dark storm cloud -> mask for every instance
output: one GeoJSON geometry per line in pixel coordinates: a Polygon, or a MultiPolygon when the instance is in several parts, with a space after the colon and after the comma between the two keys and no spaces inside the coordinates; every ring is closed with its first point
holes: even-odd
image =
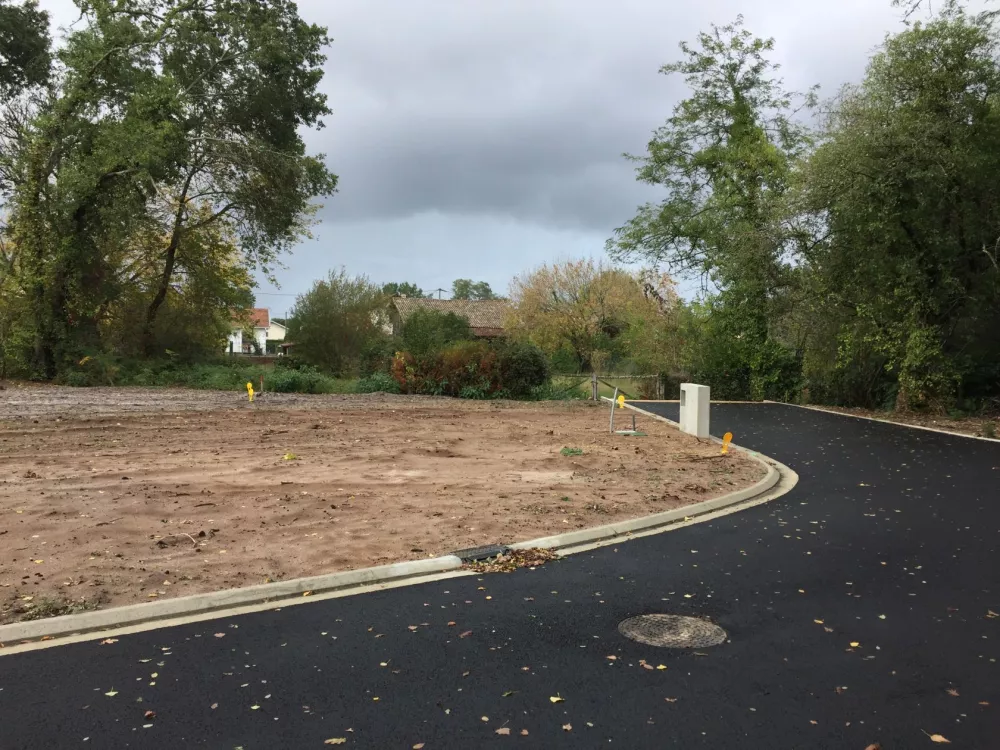
{"type": "Polygon", "coordinates": [[[594,0],[536,2],[451,0],[397,2],[365,0],[328,5],[302,0],[301,13],[328,26],[334,38],[324,85],[334,110],[327,129],[311,136],[312,145],[328,154],[330,166],[342,176],[341,193],[324,208],[324,219],[337,222],[408,216],[430,210],[464,214],[486,213],[544,225],[607,231],[629,217],[637,204],[658,194],[634,180],[634,166],[621,157],[622,151],[642,152],[654,128],[661,124],[684,89],[682,81],[657,74],[659,66],[678,57],[677,41],[690,38],[714,21],[726,24],[742,11],[752,32],[778,36],[778,58],[797,57],[784,73],[792,85],[804,87],[816,81],[834,85],[858,74],[870,49],[894,15],[885,0],[853,0],[835,5],[769,0],[739,3],[727,0],[697,4],[594,0]],[[872,18],[880,20],[873,35],[872,18]]]}

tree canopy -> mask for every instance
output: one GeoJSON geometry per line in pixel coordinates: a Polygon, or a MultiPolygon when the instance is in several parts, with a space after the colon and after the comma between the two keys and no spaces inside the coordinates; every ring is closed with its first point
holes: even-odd
{"type": "Polygon", "coordinates": [[[315,282],[311,289],[298,297],[289,317],[289,325],[286,338],[295,344],[294,357],[337,374],[351,374],[359,371],[362,357],[386,335],[384,328],[389,321],[382,289],[364,276],[349,276],[344,269],[329,272],[327,279],[315,282]]]}
{"type": "Polygon", "coordinates": [[[306,233],[316,197],[333,193],[337,182],[320,157],[307,155],[301,129],[320,126],[329,108],[318,88],[328,37],[325,29],[302,21],[292,0],[78,0],[81,16],[56,52],[55,86],[31,111],[15,171],[18,177],[9,206],[8,234],[18,248],[17,287],[25,302],[31,366],[48,377],[84,352],[108,347],[102,330],[115,303],[125,291],[144,300],[137,340],[129,345],[149,354],[159,347],[155,334],[159,315],[184,278],[205,271],[204,260],[191,262],[203,231],[219,224],[241,268],[265,272],[306,233]]]}
{"type": "Polygon", "coordinates": [[[408,282],[391,282],[383,285],[382,290],[385,295],[390,297],[399,296],[403,296],[411,298],[423,298],[427,296],[421,288],[415,284],[408,282]]]}
{"type": "Polygon", "coordinates": [[[39,9],[37,0],[25,0],[19,4],[11,0],[0,0],[0,97],[7,98],[15,95],[27,88],[44,84],[49,79],[51,60],[49,25],[49,15],[39,9]]]}
{"type": "Polygon", "coordinates": [[[574,371],[598,370],[610,362],[622,358],[627,342],[648,348],[651,356],[668,356],[671,352],[668,342],[659,339],[659,332],[667,328],[678,300],[669,277],[653,278],[644,274],[637,275],[588,260],[542,266],[515,278],[511,283],[510,296],[513,311],[508,325],[512,335],[531,342],[549,355],[557,357],[563,352],[568,354],[574,371]]]}
{"type": "Polygon", "coordinates": [[[480,281],[476,282],[470,279],[457,279],[453,282],[452,289],[452,298],[462,300],[487,300],[496,299],[497,297],[490,287],[488,283],[480,281]]]}

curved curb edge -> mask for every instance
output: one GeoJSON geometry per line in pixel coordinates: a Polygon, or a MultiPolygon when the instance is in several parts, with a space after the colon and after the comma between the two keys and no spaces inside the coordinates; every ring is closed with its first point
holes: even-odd
{"type": "MultiPolygon", "coordinates": [[[[302,578],[274,583],[192,595],[169,600],[139,604],[0,626],[0,656],[73,641],[90,640],[112,631],[126,630],[134,632],[199,620],[211,619],[340,596],[369,592],[374,589],[416,584],[454,575],[466,575],[460,559],[452,554],[440,557],[302,578]]],[[[699,503],[647,516],[509,545],[512,549],[545,548],[556,551],[562,556],[706,520],[719,515],[773,499],[787,493],[798,481],[797,474],[783,464],[731,443],[731,448],[742,451],[766,467],[766,476],[750,487],[699,503]]],[[[626,404],[626,407],[677,427],[673,421],[626,404]]]]}

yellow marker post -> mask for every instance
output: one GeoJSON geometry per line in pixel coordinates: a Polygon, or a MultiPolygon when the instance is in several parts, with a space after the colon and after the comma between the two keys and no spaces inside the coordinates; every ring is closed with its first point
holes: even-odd
{"type": "Polygon", "coordinates": [[[723,438],[723,443],[721,451],[723,455],[728,453],[729,445],[733,437],[732,432],[726,432],[723,438]]]}
{"type": "Polygon", "coordinates": [[[251,382],[247,382],[246,386],[248,393],[248,400],[253,403],[254,395],[254,391],[253,386],[251,382]]]}
{"type": "Polygon", "coordinates": [[[625,401],[625,396],[623,395],[619,395],[617,399],[618,407],[620,409],[624,409],[625,401]]]}

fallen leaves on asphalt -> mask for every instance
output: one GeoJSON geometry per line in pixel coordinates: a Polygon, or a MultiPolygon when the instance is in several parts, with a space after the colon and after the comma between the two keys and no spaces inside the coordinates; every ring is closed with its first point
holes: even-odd
{"type": "Polygon", "coordinates": [[[100,640],[100,645],[110,645],[118,642],[118,639],[114,638],[108,638],[101,641],[100,640]]]}
{"type": "Polygon", "coordinates": [[[472,632],[471,630],[460,633],[459,638],[465,638],[469,636],[471,636],[473,631],[472,632]]]}
{"type": "Polygon", "coordinates": [[[549,697],[550,702],[554,704],[558,703],[565,702],[565,699],[558,695],[554,696],[549,697]]]}
{"type": "Polygon", "coordinates": [[[117,695],[119,693],[112,688],[111,690],[105,693],[104,694],[109,697],[113,697],[117,695]]]}
{"type": "Polygon", "coordinates": [[[480,573],[509,573],[520,568],[540,566],[551,560],[556,559],[557,555],[549,550],[540,548],[531,548],[520,550],[509,550],[493,558],[483,561],[467,562],[464,567],[480,573]]]}
{"type": "MultiPolygon", "coordinates": [[[[345,737],[340,737],[338,738],[330,738],[324,741],[324,744],[329,745],[341,745],[346,744],[347,740],[345,737]]],[[[422,745],[419,747],[423,747],[422,745]]]]}
{"type": "Polygon", "coordinates": [[[930,734],[923,730],[921,730],[924,734],[928,736],[932,742],[936,743],[945,744],[950,744],[952,743],[941,734],[930,734]]]}
{"type": "Polygon", "coordinates": [[[412,750],[421,750],[425,747],[425,743],[417,743],[412,746],[412,750]]]}
{"type": "Polygon", "coordinates": [[[510,729],[506,727],[502,727],[495,730],[495,734],[505,736],[510,735],[510,729]]]}
{"type": "Polygon", "coordinates": [[[156,717],[156,713],[155,712],[151,710],[147,710],[144,714],[144,719],[148,720],[152,720],[156,717]]]}
{"type": "Polygon", "coordinates": [[[563,730],[568,732],[572,730],[572,724],[568,723],[561,726],[563,730]]]}
{"type": "Polygon", "coordinates": [[[954,688],[950,688],[946,690],[947,694],[954,697],[959,697],[959,694],[960,695],[958,690],[954,688]]]}

